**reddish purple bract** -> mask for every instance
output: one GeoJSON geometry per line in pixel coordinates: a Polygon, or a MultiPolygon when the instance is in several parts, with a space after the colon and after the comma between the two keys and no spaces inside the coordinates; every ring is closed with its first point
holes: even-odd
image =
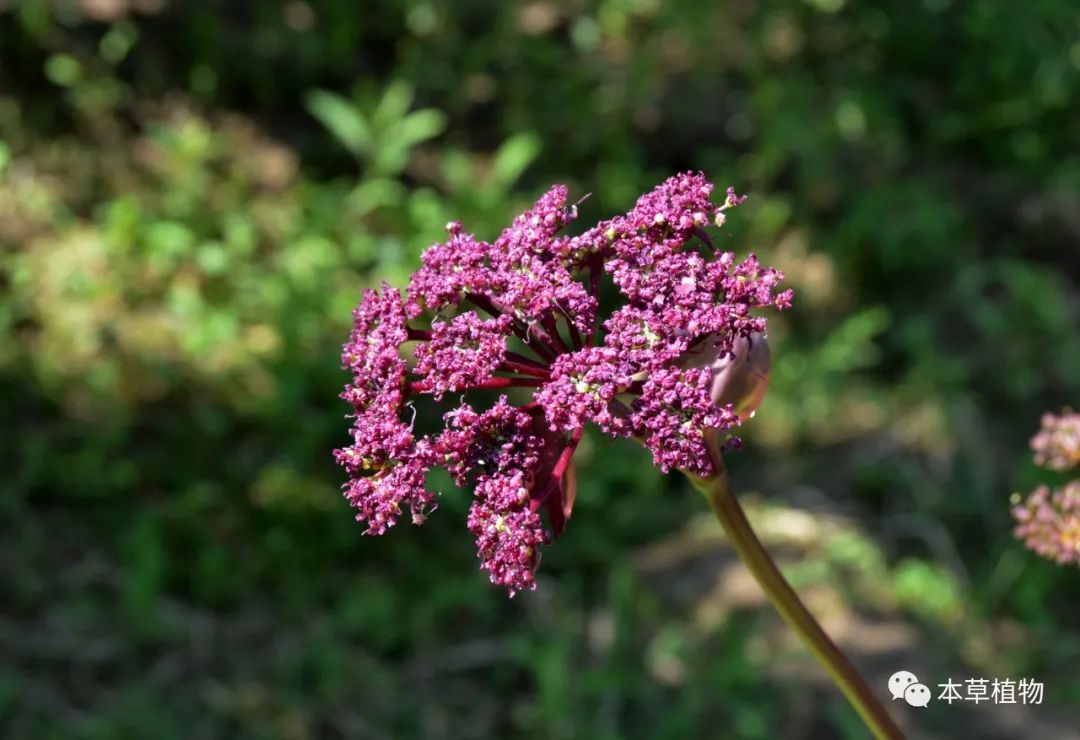
{"type": "Polygon", "coordinates": [[[765,319],[757,309],[789,307],[792,292],[777,290],[783,274],[759,265],[753,255],[738,263],[732,253],[715,253],[705,228],[724,224],[725,210],[743,202],[731,189],[720,207],[708,200],[713,187],[700,173],[676,175],[640,198],[630,213],[602,222],[578,236],[560,236],[558,232],[578,215],[563,186],[554,186],[492,243],[479,241],[455,222],[448,225],[449,239],[426,250],[404,297],[389,286],[367,291],[354,314],[354,330],[343,350],[343,366],[354,374],[342,397],[354,406],[353,444],[334,453],[350,476],[345,494],[370,535],[385,533],[407,506],[417,524],[436,506],[423,480],[431,466],[445,466],[458,486],[472,486],[475,498],[468,517],[483,569],[511,592],[533,588],[540,547],[563,530],[574,496],[571,460],[585,424],[591,422],[608,434],[638,438],[663,470],[680,469],[703,477],[712,473],[705,430],[726,434],[740,422],[732,407],[715,405],[710,394],[714,370],[693,365],[702,347],[711,346],[708,358],[731,354],[737,338],[766,333],[765,319]],[[506,394],[484,412],[465,403],[443,415],[444,431],[418,437],[405,408],[417,394],[443,395],[483,389],[507,389],[526,394],[516,407],[506,394]],[[597,331],[600,287],[605,274],[619,291],[620,303],[597,331]],[[400,353],[403,345],[417,341],[411,371],[400,353]],[[427,313],[435,316],[427,327],[411,324],[427,313]]]}

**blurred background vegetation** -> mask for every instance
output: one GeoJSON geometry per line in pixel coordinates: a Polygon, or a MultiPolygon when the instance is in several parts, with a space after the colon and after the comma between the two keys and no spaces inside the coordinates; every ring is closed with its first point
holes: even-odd
{"type": "Polygon", "coordinates": [[[643,452],[593,435],[579,453],[580,497],[569,532],[545,553],[538,591],[510,601],[480,573],[463,522],[468,496],[448,495],[428,525],[365,539],[343,500],[329,451],[347,438],[338,354],[359,289],[383,279],[400,286],[451,217],[488,239],[553,181],[592,197],[581,207],[585,223],[628,209],[636,195],[679,169],[696,168],[753,196],[732,218],[724,246],[782,267],[796,291],[796,308],[772,324],[774,387],[730,465],[755,519],[816,612],[879,688],[894,670],[911,669],[932,686],[947,679],[1033,677],[1047,685],[1043,706],[898,708],[897,715],[915,737],[1078,737],[1079,574],[1033,557],[1010,537],[1009,495],[1043,481],[1026,448],[1042,411],[1080,402],[1080,14],[1075,1],[638,0],[181,2],[177,0],[0,0],[0,726],[4,738],[564,738],[863,737],[856,718],[766,606],[683,479],[658,475],[643,452]]]}

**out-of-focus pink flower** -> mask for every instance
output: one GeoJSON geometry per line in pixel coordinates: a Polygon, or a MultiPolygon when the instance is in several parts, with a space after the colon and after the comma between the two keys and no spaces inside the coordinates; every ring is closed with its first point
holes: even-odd
{"type": "MultiPolygon", "coordinates": [[[[1013,533],[1036,553],[1061,563],[1080,563],[1080,479],[1075,479],[1060,488],[1053,489],[1044,485],[1039,487],[1020,504],[1018,494],[1012,512],[1017,524],[1013,533]]],[[[1080,415],[1066,408],[1060,416],[1048,413],[1042,416],[1042,429],[1031,439],[1031,447],[1035,453],[1035,463],[1061,472],[1080,465],[1080,415]]]]}
{"type": "Polygon", "coordinates": [[[1080,414],[1067,408],[1059,415],[1047,413],[1042,416],[1042,429],[1031,439],[1031,446],[1035,453],[1035,463],[1052,469],[1062,471],[1080,465],[1080,414]]]}
{"type": "Polygon", "coordinates": [[[1012,514],[1017,523],[1013,533],[1035,552],[1062,564],[1080,563],[1080,480],[1075,480],[1058,489],[1051,489],[1045,485],[1039,487],[1023,502],[1013,507],[1012,514]]]}

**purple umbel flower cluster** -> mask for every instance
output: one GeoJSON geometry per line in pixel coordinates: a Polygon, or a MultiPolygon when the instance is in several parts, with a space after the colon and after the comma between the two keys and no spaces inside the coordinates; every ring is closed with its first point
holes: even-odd
{"type": "Polygon", "coordinates": [[[341,396],[354,406],[353,444],[334,453],[351,477],[344,492],[371,535],[386,532],[407,507],[414,523],[421,523],[435,505],[435,495],[427,490],[424,477],[433,466],[445,467],[459,486],[471,486],[475,493],[468,520],[484,570],[511,592],[533,588],[540,547],[562,532],[575,496],[571,459],[587,421],[611,435],[639,438],[660,467],[707,477],[712,471],[708,435],[725,436],[741,419],[730,404],[718,405],[711,396],[714,369],[695,359],[734,356],[737,348],[765,334],[766,322],[756,309],[789,307],[792,292],[777,289],[783,274],[759,264],[753,255],[738,263],[732,253],[715,253],[705,227],[724,224],[726,210],[743,202],[731,189],[719,207],[708,199],[713,187],[700,173],[676,175],[640,198],[631,212],[600,223],[576,237],[558,233],[578,215],[563,186],[555,186],[490,244],[473,237],[457,221],[448,225],[448,240],[426,250],[404,296],[388,286],[366,291],[354,315],[354,329],[341,357],[354,378],[341,396]],[[418,437],[405,408],[420,393],[436,399],[477,389],[513,389],[518,406],[506,394],[485,411],[464,402],[444,414],[442,432],[418,437]],[[622,305],[600,322],[598,295],[605,274],[618,289],[622,305]],[[402,355],[403,346],[416,341],[411,370],[402,355]],[[428,329],[412,325],[424,315],[432,316],[428,329]]]}
{"type": "MultiPolygon", "coordinates": [[[[1037,488],[1027,499],[1013,507],[1012,513],[1017,522],[1015,533],[1030,549],[1061,564],[1080,563],[1080,479],[1075,479],[1056,489],[1044,485],[1037,488]]],[[[1031,446],[1035,453],[1035,462],[1057,471],[1065,471],[1080,465],[1080,415],[1066,408],[1059,417],[1049,413],[1043,416],[1041,430],[1031,439],[1031,446]]]]}

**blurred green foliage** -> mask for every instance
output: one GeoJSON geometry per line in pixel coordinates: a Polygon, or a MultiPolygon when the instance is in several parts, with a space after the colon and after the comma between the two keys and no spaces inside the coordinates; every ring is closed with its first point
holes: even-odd
{"type": "MultiPolygon", "coordinates": [[[[19,0],[0,4],[0,402],[2,417],[0,725],[10,737],[771,737],[795,720],[821,735],[860,732],[836,694],[776,678],[754,639],[758,618],[738,611],[714,629],[693,629],[684,602],[663,597],[633,566],[635,551],[672,535],[701,507],[680,479],[661,477],[637,449],[592,436],[581,449],[579,506],[566,536],[545,554],[540,591],[509,602],[485,583],[462,525],[467,497],[451,493],[423,531],[400,526],[387,538],[362,538],[341,498],[329,451],[345,439],[337,356],[359,288],[384,280],[400,285],[451,218],[488,238],[554,180],[584,196],[583,222],[628,209],[636,195],[678,169],[697,168],[754,196],[733,218],[724,247],[758,253],[787,272],[797,305],[771,327],[776,363],[770,395],[732,464],[737,482],[775,497],[843,510],[861,523],[792,572],[801,583],[852,581],[849,597],[869,609],[897,612],[925,631],[913,649],[938,670],[977,676],[992,669],[1043,678],[1052,707],[1080,703],[1077,574],[1030,557],[1009,537],[1008,494],[1038,480],[1025,446],[1043,411],[1080,400],[1080,11],[1072,0],[854,3],[849,0],[596,0],[436,3],[425,0],[182,3],[177,0],[19,0]],[[806,711],[806,692],[820,691],[828,711],[806,711]]],[[[937,712],[926,723],[955,728],[956,716],[937,712]]]]}

